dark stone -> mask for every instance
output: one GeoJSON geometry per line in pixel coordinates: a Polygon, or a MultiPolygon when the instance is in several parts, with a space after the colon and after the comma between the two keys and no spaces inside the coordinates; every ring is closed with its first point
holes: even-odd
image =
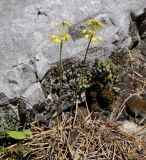
{"type": "Polygon", "coordinates": [[[145,12],[142,14],[138,16],[133,15],[135,14],[132,15],[132,19],[136,24],[139,34],[141,38],[141,39],[146,38],[146,10],[145,8],[145,12]]]}
{"type": "Polygon", "coordinates": [[[2,91],[0,94],[0,104],[2,104],[6,103],[9,99],[2,91]]]}
{"type": "Polygon", "coordinates": [[[131,43],[129,47],[129,49],[132,49],[138,46],[139,42],[140,42],[140,38],[136,23],[137,22],[131,21],[130,24],[129,30],[129,34],[131,37],[131,43]]]}
{"type": "Polygon", "coordinates": [[[21,124],[23,127],[26,122],[26,102],[22,99],[20,97],[18,104],[18,109],[20,122],[20,126],[21,124]]]}
{"type": "Polygon", "coordinates": [[[45,109],[46,105],[46,103],[44,101],[43,103],[34,105],[33,108],[37,113],[43,113],[41,112],[45,111],[46,107],[45,109]]]}
{"type": "MultiPolygon", "coordinates": [[[[63,61],[64,69],[63,85],[62,98],[61,111],[63,111],[75,104],[75,91],[77,86],[76,85],[75,78],[76,80],[77,75],[79,72],[81,67],[81,63],[78,59],[72,58],[70,59],[66,59],[63,61]]],[[[52,100],[47,101],[51,103],[48,104],[48,111],[46,112],[53,113],[55,109],[56,110],[58,98],[59,96],[59,87],[60,89],[59,81],[60,77],[59,70],[59,63],[55,63],[50,69],[44,78],[43,82],[42,80],[42,85],[43,91],[47,99],[48,95],[50,95],[52,100]]],[[[86,73],[90,72],[89,71],[89,67],[86,68],[86,73]]]]}

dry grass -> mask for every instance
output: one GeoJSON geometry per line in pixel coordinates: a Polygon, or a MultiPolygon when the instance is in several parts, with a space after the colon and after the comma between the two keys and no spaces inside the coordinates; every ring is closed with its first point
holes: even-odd
{"type": "Polygon", "coordinates": [[[33,136],[26,140],[20,145],[19,143],[8,147],[4,149],[4,153],[1,157],[1,159],[6,160],[11,160],[13,155],[20,154],[20,148],[22,148],[21,155],[18,159],[23,159],[27,160],[31,159],[38,160],[133,160],[131,159],[143,160],[146,158],[142,152],[143,150],[143,146],[142,142],[131,135],[128,134],[119,129],[118,125],[110,122],[103,122],[96,119],[91,119],[90,115],[80,117],[77,113],[75,121],[74,119],[74,126],[70,125],[72,120],[66,116],[59,126],[49,130],[43,131],[39,128],[32,125],[33,136]],[[17,152],[19,147],[19,153],[17,152]]]}

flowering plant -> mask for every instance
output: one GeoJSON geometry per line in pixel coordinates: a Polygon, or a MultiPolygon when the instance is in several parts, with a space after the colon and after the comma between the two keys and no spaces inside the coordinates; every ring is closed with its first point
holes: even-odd
{"type": "MultiPolygon", "coordinates": [[[[71,28],[71,23],[69,21],[65,21],[61,23],[57,22],[55,22],[54,25],[56,27],[61,27],[59,28],[63,29],[55,34],[50,35],[50,40],[56,44],[60,45],[60,67],[59,65],[60,73],[60,84],[59,93],[59,97],[57,106],[57,110],[58,114],[60,113],[60,109],[61,103],[62,97],[61,99],[62,95],[63,81],[63,72],[64,72],[63,68],[62,55],[63,43],[67,42],[70,38],[69,33],[68,35],[67,30],[70,26],[71,28]]],[[[59,117],[58,117],[59,119],[61,118],[59,117]]]]}

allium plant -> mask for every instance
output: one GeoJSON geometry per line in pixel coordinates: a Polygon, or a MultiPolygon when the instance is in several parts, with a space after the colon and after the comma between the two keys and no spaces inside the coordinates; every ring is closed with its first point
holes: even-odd
{"type": "MultiPolygon", "coordinates": [[[[91,19],[86,22],[86,29],[83,29],[82,32],[83,36],[84,34],[84,38],[89,40],[86,50],[83,62],[82,61],[81,71],[76,80],[77,84],[77,89],[75,95],[76,98],[78,94],[78,92],[87,81],[86,75],[83,73],[83,69],[85,65],[87,57],[88,52],[90,48],[91,43],[102,42],[103,40],[104,39],[100,36],[97,36],[97,32],[106,26],[105,25],[105,24],[96,19],[91,19]]],[[[68,35],[67,30],[71,27],[71,23],[67,21],[65,21],[61,23],[57,22],[54,23],[54,26],[62,30],[60,31],[55,34],[50,35],[50,40],[56,44],[60,46],[60,67],[59,65],[60,73],[60,81],[59,98],[57,108],[58,113],[60,113],[61,110],[60,110],[62,98],[62,94],[63,80],[63,72],[64,72],[62,60],[62,54],[63,44],[69,40],[70,38],[69,33],[68,35]]]]}
{"type": "Polygon", "coordinates": [[[57,111],[59,115],[61,111],[61,110],[60,106],[61,107],[62,96],[63,80],[63,74],[64,70],[63,67],[62,56],[63,44],[69,40],[70,38],[69,34],[67,32],[68,28],[71,27],[71,23],[69,21],[65,21],[61,23],[57,22],[54,23],[54,26],[60,29],[62,31],[60,31],[55,34],[50,35],[50,40],[56,44],[60,46],[60,63],[59,67],[60,73],[60,81],[59,96],[57,107],[57,111]]]}
{"type": "Polygon", "coordinates": [[[104,28],[105,28],[105,24],[94,18],[95,19],[91,19],[86,22],[86,29],[84,29],[83,28],[82,33],[84,37],[84,38],[89,40],[88,43],[85,54],[82,64],[80,73],[77,78],[76,80],[78,84],[78,90],[82,89],[81,88],[83,89],[89,87],[88,82],[88,81],[85,74],[84,73],[83,69],[85,65],[87,59],[87,55],[90,48],[90,45],[93,43],[99,42],[100,44],[103,40],[103,38],[102,37],[97,35],[98,31],[99,31],[104,28]]]}

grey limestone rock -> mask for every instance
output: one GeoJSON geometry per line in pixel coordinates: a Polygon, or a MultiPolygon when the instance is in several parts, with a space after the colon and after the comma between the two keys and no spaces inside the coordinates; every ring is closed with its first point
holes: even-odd
{"type": "MultiPolygon", "coordinates": [[[[58,48],[49,41],[48,35],[55,32],[53,25],[54,21],[70,20],[73,24],[73,29],[71,33],[73,39],[64,47],[64,58],[68,58],[74,55],[79,55],[80,52],[84,51],[84,47],[86,43],[78,34],[84,23],[88,18],[98,17],[107,23],[107,27],[98,34],[104,37],[103,47],[110,46],[115,46],[110,48],[110,52],[116,48],[114,42],[120,43],[128,38],[129,15],[131,11],[134,12],[138,12],[138,10],[142,10],[146,5],[146,0],[132,1],[127,0],[123,1],[117,0],[113,0],[109,1],[105,0],[91,0],[90,2],[86,0],[75,1],[75,0],[70,1],[66,0],[63,1],[59,0],[52,1],[50,0],[43,0],[45,1],[37,0],[24,1],[14,0],[2,0],[0,3],[1,8],[0,12],[1,14],[0,27],[0,47],[1,53],[0,66],[1,70],[0,75],[1,75],[0,82],[0,89],[3,90],[12,96],[16,95],[16,91],[9,93],[12,87],[3,82],[3,77],[7,77],[8,71],[13,69],[13,67],[30,60],[35,58],[37,74],[40,80],[47,71],[51,64],[58,61],[59,57],[58,52],[58,48]]],[[[18,95],[23,92],[23,87],[20,85],[18,85],[18,95]]],[[[123,45],[128,45],[128,41],[123,45]]],[[[16,73],[17,75],[20,73],[16,73]]]]}

